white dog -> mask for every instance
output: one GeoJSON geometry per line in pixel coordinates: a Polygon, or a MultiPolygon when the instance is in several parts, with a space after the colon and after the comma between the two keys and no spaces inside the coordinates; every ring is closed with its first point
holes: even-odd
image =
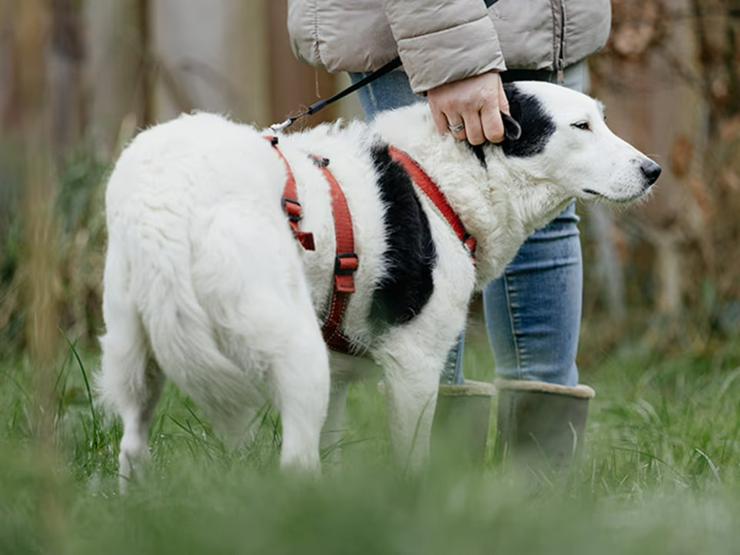
{"type": "Polygon", "coordinates": [[[384,368],[393,444],[401,457],[417,465],[427,453],[440,370],[463,327],[472,293],[501,274],[527,236],[553,218],[574,198],[627,202],[641,197],[658,178],[660,167],[608,130],[599,104],[587,96],[551,84],[528,82],[507,86],[512,112],[522,125],[522,138],[476,148],[437,133],[426,104],[384,113],[371,124],[335,125],[280,137],[279,153],[258,129],[209,114],[188,115],[142,132],[121,156],[109,181],[106,200],[109,240],[104,279],[104,315],[108,333],[102,338],[103,358],[99,385],[103,400],[124,420],[119,472],[125,481],[148,452],[148,430],[165,375],[205,410],[218,431],[240,434],[267,400],[281,411],[283,430],[282,465],[314,470],[319,467],[320,432],[327,417],[335,424],[346,394],[346,385],[330,386],[330,368],[320,326],[333,291],[335,242],[330,189],[322,170],[306,154],[326,156],[351,210],[359,266],[355,274],[356,293],[351,296],[342,325],[343,334],[384,368]],[[418,189],[401,166],[389,157],[389,144],[408,153],[440,189],[469,234],[477,238],[476,262],[434,204],[418,189]],[[294,173],[304,213],[300,228],[313,233],[317,250],[305,251],[293,236],[280,203],[288,171],[282,153],[294,173]]]}

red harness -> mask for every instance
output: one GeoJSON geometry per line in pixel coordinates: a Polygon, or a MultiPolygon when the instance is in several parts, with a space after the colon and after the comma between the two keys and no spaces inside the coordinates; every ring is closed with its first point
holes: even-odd
{"type": "Polygon", "coordinates": [[[329,159],[313,156],[311,157],[323,173],[330,186],[335,233],[336,251],[334,270],[334,285],[328,313],[322,327],[322,334],[327,345],[332,350],[345,353],[356,353],[357,349],[343,333],[341,329],[344,316],[350,297],[355,291],[354,274],[359,266],[359,258],[355,252],[354,235],[351,214],[346,198],[338,182],[328,167],[329,159]]]}
{"type": "MultiPolygon", "coordinates": [[[[322,334],[327,345],[332,350],[355,355],[359,350],[341,330],[345,312],[351,296],[355,291],[354,274],[359,266],[359,258],[355,252],[354,235],[351,213],[345,196],[340,185],[328,167],[330,160],[314,155],[309,155],[323,174],[330,186],[336,243],[336,252],[334,268],[334,284],[327,316],[322,326],[322,334]]],[[[393,160],[401,164],[413,182],[431,201],[456,234],[475,262],[476,239],[466,232],[464,225],[452,208],[442,192],[424,170],[405,152],[390,145],[389,152],[393,160]]],[[[278,138],[273,136],[266,137],[285,164],[287,176],[282,199],[282,206],[295,237],[306,250],[315,250],[313,234],[301,231],[299,225],[302,219],[302,207],[298,199],[295,177],[287,159],[278,146],[278,138]]]]}
{"type": "Polygon", "coordinates": [[[274,136],[269,136],[265,139],[268,140],[284,163],[287,175],[286,181],[281,201],[282,208],[287,217],[294,236],[305,249],[311,251],[315,250],[314,238],[312,233],[301,231],[299,225],[303,216],[302,206],[298,199],[297,186],[294,174],[287,159],[278,146],[278,137],[274,136]]]}
{"type": "Polygon", "coordinates": [[[391,145],[389,151],[391,158],[396,162],[400,163],[413,182],[430,200],[435,206],[441,215],[448,223],[470,254],[474,262],[477,243],[475,238],[467,232],[462,221],[450,205],[444,194],[424,170],[405,152],[391,145]]]}

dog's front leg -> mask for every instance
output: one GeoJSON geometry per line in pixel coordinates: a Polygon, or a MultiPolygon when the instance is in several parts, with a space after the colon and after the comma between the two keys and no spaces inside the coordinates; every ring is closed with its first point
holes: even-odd
{"type": "Polygon", "coordinates": [[[414,334],[401,332],[389,338],[375,354],[376,360],[384,369],[391,438],[397,460],[404,470],[416,471],[428,458],[432,422],[436,405],[440,371],[444,361],[444,354],[440,356],[438,348],[431,352],[420,345],[414,334]]]}

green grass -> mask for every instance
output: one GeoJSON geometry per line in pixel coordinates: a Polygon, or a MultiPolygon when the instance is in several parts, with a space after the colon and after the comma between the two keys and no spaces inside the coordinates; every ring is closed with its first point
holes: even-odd
{"type": "MultiPolygon", "coordinates": [[[[583,370],[583,378],[599,392],[592,405],[587,454],[568,479],[503,471],[489,459],[481,471],[460,471],[449,465],[434,466],[413,479],[401,475],[390,461],[384,408],[373,378],[354,387],[350,399],[350,429],[343,447],[342,465],[328,465],[320,480],[281,474],[276,468],[280,429],[278,417],[266,409],[255,446],[230,452],[215,438],[195,407],[174,389],[167,388],[152,432],[153,462],[148,478],[123,498],[116,493],[115,465],[120,427],[106,420],[90,402],[83,369],[89,375],[98,363],[94,352],[77,359],[72,352],[58,371],[57,453],[37,447],[30,430],[32,368],[23,359],[0,363],[0,553],[447,553],[739,553],[740,541],[740,343],[727,341],[654,350],[639,340],[606,356],[590,353],[591,368],[583,370]]],[[[491,377],[490,355],[480,336],[472,332],[465,364],[477,378],[491,377]]]]}

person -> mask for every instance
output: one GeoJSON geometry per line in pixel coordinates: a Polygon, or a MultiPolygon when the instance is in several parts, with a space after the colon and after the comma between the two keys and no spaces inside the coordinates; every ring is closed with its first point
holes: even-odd
{"type": "MultiPolygon", "coordinates": [[[[354,82],[399,55],[404,69],[390,73],[360,90],[360,101],[368,119],[380,112],[427,100],[438,131],[475,144],[503,141],[503,125],[499,111],[509,112],[503,82],[519,80],[548,80],[586,93],[590,85],[585,59],[605,45],[610,32],[611,0],[344,0],[288,0],[288,26],[294,52],[302,60],[332,72],[348,71],[354,82]]],[[[592,397],[590,388],[578,385],[577,353],[582,301],[582,260],[577,217],[574,202],[548,225],[531,235],[501,277],[484,288],[483,299],[487,330],[494,353],[499,392],[498,451],[527,454],[547,448],[549,461],[559,464],[567,459],[570,451],[585,427],[584,399],[592,397]]],[[[441,378],[443,383],[463,385],[463,337],[452,351],[441,378]]]]}

